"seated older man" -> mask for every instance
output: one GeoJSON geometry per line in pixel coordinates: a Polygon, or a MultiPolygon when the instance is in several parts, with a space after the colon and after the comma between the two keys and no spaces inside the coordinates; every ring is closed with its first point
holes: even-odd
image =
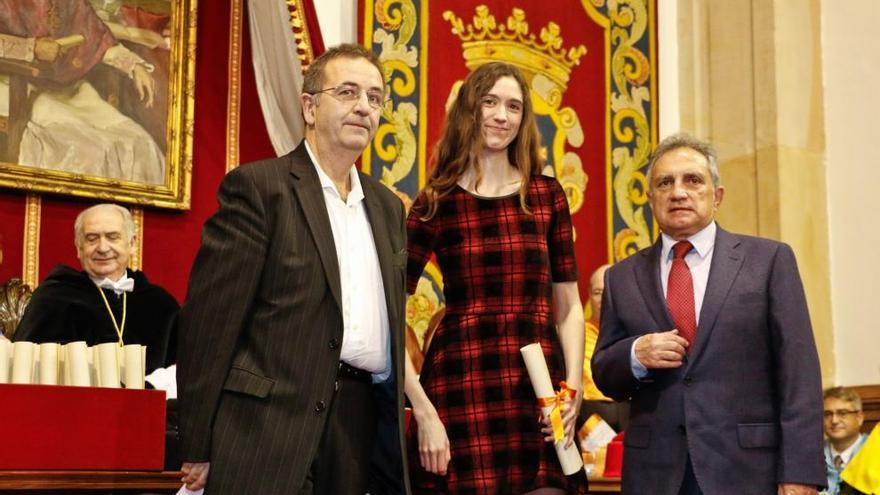
{"type": "Polygon", "coordinates": [[[81,211],[75,222],[75,244],[83,272],[66,265],[56,266],[37,288],[13,337],[15,341],[56,342],[86,341],[88,345],[110,342],[145,345],[147,349],[146,372],[165,366],[175,362],[176,346],[176,321],[179,305],[167,291],[150,283],[142,272],[128,269],[128,263],[135,244],[135,230],[129,210],[114,204],[100,204],[81,211]]]}

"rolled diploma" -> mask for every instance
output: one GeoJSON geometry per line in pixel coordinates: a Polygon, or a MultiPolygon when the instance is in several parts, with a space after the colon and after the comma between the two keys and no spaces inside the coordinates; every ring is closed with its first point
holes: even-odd
{"type": "MultiPolygon", "coordinates": [[[[536,398],[555,397],[555,393],[540,343],[533,343],[521,348],[521,353],[524,359],[529,376],[532,383],[536,398]]],[[[557,455],[565,475],[570,475],[574,474],[583,468],[583,459],[576,446],[576,441],[566,448],[564,440],[554,444],[557,455]]],[[[547,418],[553,406],[542,407],[542,415],[547,418]]]]}
{"type": "Polygon", "coordinates": [[[42,385],[58,385],[60,344],[56,343],[42,343],[40,346],[40,364],[39,383],[42,385]]]}
{"type": "Polygon", "coordinates": [[[73,386],[83,386],[87,387],[91,385],[87,344],[83,341],[77,341],[66,344],[67,353],[66,366],[68,373],[67,384],[73,386]]]}
{"type": "Polygon", "coordinates": [[[95,357],[98,379],[98,386],[106,388],[120,388],[118,357],[118,344],[113,342],[95,345],[95,357]]]}
{"type": "Polygon", "coordinates": [[[144,389],[144,379],[143,346],[135,344],[124,345],[124,375],[126,388],[133,389],[144,389]]]}
{"type": "Polygon", "coordinates": [[[37,347],[34,343],[23,341],[19,341],[13,343],[13,354],[12,377],[11,383],[16,384],[31,384],[33,377],[33,367],[35,350],[37,347]]]}
{"type": "Polygon", "coordinates": [[[9,376],[13,343],[4,338],[0,338],[0,384],[4,384],[9,383],[9,376]]]}

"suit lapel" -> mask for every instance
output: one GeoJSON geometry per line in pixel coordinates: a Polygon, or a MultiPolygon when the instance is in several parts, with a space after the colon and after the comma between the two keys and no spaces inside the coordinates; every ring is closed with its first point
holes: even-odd
{"type": "Polygon", "coordinates": [[[393,331],[398,318],[397,311],[397,305],[393,303],[394,299],[391,295],[398,289],[393,286],[395,281],[392,263],[393,257],[393,251],[390,240],[390,235],[392,231],[388,226],[388,219],[394,217],[393,213],[385,210],[379,199],[379,192],[375,190],[376,185],[361,174],[361,184],[363,189],[367,215],[370,225],[376,249],[382,277],[386,303],[392,338],[392,348],[396,348],[397,332],[393,331]]]}
{"type": "Polygon", "coordinates": [[[291,155],[291,173],[294,177],[293,184],[293,189],[307,222],[309,230],[314,240],[330,290],[341,311],[341,282],[335,245],[321,185],[317,174],[307,152],[303,141],[291,155]]]}
{"type": "Polygon", "coordinates": [[[740,242],[736,237],[718,227],[709,275],[700,314],[695,346],[692,352],[693,357],[698,355],[705,346],[714,328],[714,324],[735,279],[744,261],[744,254],[739,250],[740,242]]]}
{"type": "Polygon", "coordinates": [[[660,279],[660,257],[662,249],[662,242],[659,238],[650,249],[643,250],[638,253],[640,266],[636,268],[635,273],[636,280],[643,299],[655,322],[659,327],[652,331],[662,331],[670,330],[675,326],[668,311],[660,279]]]}

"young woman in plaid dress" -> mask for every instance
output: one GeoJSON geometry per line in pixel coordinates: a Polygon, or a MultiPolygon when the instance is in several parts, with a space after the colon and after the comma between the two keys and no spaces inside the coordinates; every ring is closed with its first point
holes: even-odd
{"type": "Polygon", "coordinates": [[[564,379],[577,393],[564,410],[565,442],[572,442],[582,391],[584,320],[578,289],[571,221],[565,194],[556,179],[541,175],[540,143],[527,84],[517,68],[497,62],[483,65],[466,78],[452,106],[434,156],[435,167],[424,190],[415,201],[408,218],[408,291],[414,292],[421,273],[433,252],[443,273],[446,313],[431,341],[419,379],[407,359],[406,392],[413,407],[408,446],[414,493],[489,494],[543,494],[584,493],[587,481],[582,473],[566,479],[556,456],[549,427],[539,422],[539,408],[520,353],[521,346],[541,342],[554,383],[564,379]]]}

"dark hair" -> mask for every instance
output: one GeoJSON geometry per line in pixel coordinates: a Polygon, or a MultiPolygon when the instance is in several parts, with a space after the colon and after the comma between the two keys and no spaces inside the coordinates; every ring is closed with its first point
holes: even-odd
{"type": "Polygon", "coordinates": [[[707,161],[710,174],[715,188],[721,185],[721,178],[717,163],[717,155],[713,146],[707,142],[701,140],[685,133],[677,133],[664,138],[653,151],[650,156],[646,176],[648,180],[649,190],[651,186],[651,174],[655,163],[665,154],[680,148],[687,148],[692,149],[705,157],[707,161]]]}
{"type": "Polygon", "coordinates": [[[377,68],[383,81],[383,89],[384,87],[385,75],[383,66],[377,55],[363,46],[355,44],[342,44],[331,48],[324,52],[311,63],[304,73],[302,93],[313,94],[322,90],[324,82],[326,65],[332,60],[339,58],[346,58],[350,59],[363,58],[367,60],[377,68]]]}
{"type": "Polygon", "coordinates": [[[544,164],[539,152],[540,140],[530,97],[529,86],[521,72],[515,66],[502,62],[491,62],[481,66],[467,76],[448,112],[440,138],[434,149],[432,160],[434,167],[428,179],[424,192],[427,202],[427,209],[421,220],[428,220],[436,214],[438,201],[452,190],[470,163],[475,167],[477,186],[482,178],[479,164],[476,160],[484,144],[481,128],[482,110],[481,100],[501,77],[512,77],[517,81],[523,96],[522,118],[518,134],[507,148],[509,161],[520,171],[522,178],[519,194],[522,209],[527,212],[526,195],[531,177],[540,173],[544,164]]]}

